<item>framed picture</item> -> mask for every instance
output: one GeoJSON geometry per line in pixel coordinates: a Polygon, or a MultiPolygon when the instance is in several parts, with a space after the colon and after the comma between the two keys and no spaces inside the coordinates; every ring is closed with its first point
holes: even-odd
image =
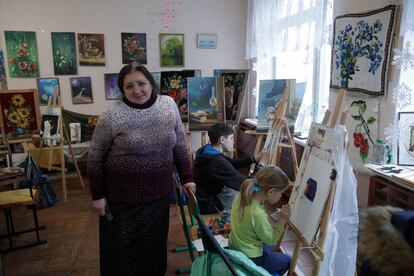
{"type": "Polygon", "coordinates": [[[75,33],[71,32],[51,32],[52,48],[53,59],[54,73],[56,75],[77,75],[77,65],[76,48],[75,33]]]}
{"type": "Polygon", "coordinates": [[[7,81],[5,65],[4,60],[4,53],[1,49],[0,51],[0,90],[7,90],[7,81]]]}
{"type": "Polygon", "coordinates": [[[201,49],[216,49],[217,47],[217,35],[215,34],[197,34],[197,47],[201,49]]]}
{"type": "Polygon", "coordinates": [[[10,77],[39,77],[39,72],[38,51],[36,37],[36,32],[12,31],[5,31],[5,38],[8,61],[8,65],[9,69],[10,77]]]}
{"type": "Polygon", "coordinates": [[[94,34],[78,33],[78,45],[79,61],[80,65],[89,66],[105,66],[105,55],[104,38],[104,34],[94,34]]]}
{"type": "Polygon", "coordinates": [[[82,104],[93,103],[93,102],[91,80],[91,78],[89,77],[76,77],[68,79],[70,80],[70,81],[72,96],[72,103],[75,104],[82,104]]]}
{"type": "Polygon", "coordinates": [[[31,137],[33,132],[40,130],[40,116],[37,89],[26,89],[22,90],[0,90],[0,108],[1,112],[0,115],[1,127],[4,131],[8,139],[12,140],[27,137],[31,137]]]}
{"type": "Polygon", "coordinates": [[[399,125],[399,129],[400,133],[398,141],[398,151],[397,153],[398,159],[397,161],[398,165],[414,166],[414,112],[398,112],[399,125]]]}
{"type": "Polygon", "coordinates": [[[153,77],[158,90],[160,93],[161,81],[161,72],[151,72],[151,74],[153,77]]]}
{"type": "Polygon", "coordinates": [[[335,88],[344,88],[351,91],[357,91],[374,95],[383,95],[385,91],[386,80],[392,35],[396,5],[391,5],[380,9],[364,13],[350,14],[335,17],[332,53],[331,74],[331,80],[330,87],[335,88]]]}
{"type": "Polygon", "coordinates": [[[45,114],[42,115],[41,123],[41,127],[42,137],[50,137],[57,134],[59,131],[59,115],[45,114]]]}
{"type": "Polygon", "coordinates": [[[160,67],[184,67],[184,34],[164,33],[160,33],[159,36],[160,58],[160,67]]]}
{"type": "Polygon", "coordinates": [[[123,93],[121,91],[118,86],[118,73],[107,73],[109,74],[104,74],[105,86],[105,99],[108,100],[118,100],[122,98],[123,97],[123,93]]]}
{"type": "Polygon", "coordinates": [[[55,96],[60,95],[59,79],[54,77],[49,77],[51,78],[37,78],[37,85],[38,89],[39,101],[40,105],[47,105],[49,97],[53,98],[52,99],[51,103],[53,103],[56,101],[55,96]]]}
{"type": "Polygon", "coordinates": [[[123,64],[128,64],[134,61],[136,61],[142,64],[147,64],[147,54],[146,37],[146,33],[121,33],[122,49],[122,60],[123,64]]]}
{"type": "Polygon", "coordinates": [[[214,69],[214,76],[219,76],[223,77],[224,83],[225,110],[226,122],[231,123],[238,123],[240,119],[240,110],[242,109],[244,94],[246,87],[249,71],[250,70],[230,70],[214,69]]]}

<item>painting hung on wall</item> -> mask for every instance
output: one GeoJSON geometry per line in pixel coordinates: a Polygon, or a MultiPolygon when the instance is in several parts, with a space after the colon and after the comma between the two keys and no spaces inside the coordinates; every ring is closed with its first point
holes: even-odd
{"type": "Polygon", "coordinates": [[[216,123],[225,121],[224,109],[223,78],[219,77],[190,77],[188,80],[188,96],[189,112],[188,119],[190,131],[207,131],[209,127],[216,123]]]}
{"type": "Polygon", "coordinates": [[[71,32],[51,32],[52,50],[53,57],[54,75],[77,75],[77,65],[76,48],[75,33],[71,32]]]}
{"type": "Polygon", "coordinates": [[[201,49],[216,49],[217,47],[217,35],[215,34],[197,34],[197,47],[201,49]]]}
{"type": "Polygon", "coordinates": [[[122,58],[123,64],[128,64],[134,61],[136,61],[142,64],[147,64],[147,56],[146,37],[146,33],[121,33],[122,49],[122,58]]]}
{"type": "Polygon", "coordinates": [[[3,128],[8,139],[17,139],[25,137],[31,137],[33,132],[40,130],[40,116],[37,91],[36,89],[27,89],[25,90],[4,90],[0,91],[0,108],[1,112],[0,115],[2,127],[3,128]]]}
{"type": "Polygon", "coordinates": [[[78,33],[78,41],[79,61],[80,65],[101,66],[105,66],[105,59],[104,38],[104,34],[90,34],[78,33]]]}
{"type": "Polygon", "coordinates": [[[118,85],[118,74],[116,73],[109,73],[111,74],[106,74],[104,75],[105,85],[105,96],[106,100],[118,100],[122,98],[123,94],[119,88],[118,85]]]}
{"type": "Polygon", "coordinates": [[[246,85],[248,77],[249,70],[228,70],[214,69],[214,76],[219,76],[223,77],[224,81],[225,108],[226,122],[231,123],[238,123],[240,119],[240,111],[243,105],[244,93],[246,89],[246,85]]]}
{"type": "Polygon", "coordinates": [[[390,46],[394,24],[395,10],[396,6],[392,5],[366,13],[350,14],[339,16],[335,19],[332,53],[331,76],[331,82],[330,86],[333,88],[345,88],[351,91],[357,91],[374,95],[383,95],[385,91],[386,81],[390,52],[390,46]]]}
{"type": "Polygon", "coordinates": [[[155,84],[157,87],[158,91],[160,91],[161,87],[160,89],[161,85],[161,72],[151,72],[151,74],[154,79],[155,84]]]}
{"type": "Polygon", "coordinates": [[[59,80],[58,78],[37,78],[37,85],[38,89],[39,101],[40,105],[47,105],[48,103],[49,97],[51,97],[51,103],[52,103],[56,102],[55,95],[60,95],[59,80]]]}
{"type": "Polygon", "coordinates": [[[74,78],[70,78],[71,89],[72,95],[72,103],[75,104],[82,104],[93,103],[92,91],[91,78],[89,77],[76,77],[74,78]]]}
{"type": "Polygon", "coordinates": [[[184,67],[184,34],[160,33],[159,36],[160,58],[160,67],[184,67]]]}
{"type": "Polygon", "coordinates": [[[414,166],[414,112],[398,112],[399,125],[399,129],[400,133],[398,143],[398,164],[408,166],[414,166]]]}
{"type": "Polygon", "coordinates": [[[2,50],[0,50],[0,90],[7,90],[7,81],[5,68],[4,59],[4,54],[2,50]]]}
{"type": "Polygon", "coordinates": [[[39,77],[39,70],[38,51],[36,37],[36,32],[12,31],[5,31],[6,48],[7,50],[8,62],[10,77],[39,77]]]}
{"type": "Polygon", "coordinates": [[[161,74],[161,80],[160,78],[161,84],[160,91],[162,95],[167,95],[173,98],[176,103],[183,121],[187,121],[188,107],[187,99],[188,95],[187,82],[187,78],[196,76],[196,70],[184,70],[182,71],[162,71],[161,74]]]}

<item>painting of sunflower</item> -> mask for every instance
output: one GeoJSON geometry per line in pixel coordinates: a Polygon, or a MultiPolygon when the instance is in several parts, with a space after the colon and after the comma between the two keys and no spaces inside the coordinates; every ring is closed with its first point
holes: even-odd
{"type": "Polygon", "coordinates": [[[27,136],[30,137],[33,131],[39,130],[39,115],[37,90],[33,89],[26,90],[5,90],[0,92],[1,123],[6,135],[10,139],[22,138],[27,136]]]}

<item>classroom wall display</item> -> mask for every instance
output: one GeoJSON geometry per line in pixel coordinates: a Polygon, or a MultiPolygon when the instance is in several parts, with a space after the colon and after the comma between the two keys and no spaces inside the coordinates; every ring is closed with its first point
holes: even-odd
{"type": "Polygon", "coordinates": [[[39,99],[39,104],[42,105],[47,105],[49,97],[51,97],[52,101],[50,102],[54,103],[55,102],[54,95],[60,95],[59,79],[54,77],[50,77],[48,78],[37,78],[37,83],[39,99]]]}
{"type": "Polygon", "coordinates": [[[118,73],[107,73],[109,74],[104,74],[105,88],[105,99],[108,100],[118,100],[122,98],[123,97],[123,93],[121,91],[118,86],[118,73]]]}
{"type": "Polygon", "coordinates": [[[217,47],[217,34],[203,34],[199,33],[201,34],[197,34],[197,47],[201,49],[216,49],[217,47]]]}
{"type": "Polygon", "coordinates": [[[76,48],[75,33],[71,32],[51,32],[52,50],[53,57],[54,75],[77,75],[77,65],[76,48]]]}
{"type": "Polygon", "coordinates": [[[39,70],[38,51],[36,37],[36,32],[12,31],[5,31],[5,37],[8,62],[10,77],[39,77],[39,70]]]}
{"type": "Polygon", "coordinates": [[[80,65],[89,66],[105,66],[105,55],[104,38],[104,34],[94,34],[78,33],[78,43],[79,61],[80,65]]]}
{"type": "Polygon", "coordinates": [[[236,70],[218,69],[214,69],[214,76],[219,76],[223,77],[224,81],[225,110],[226,116],[226,122],[231,123],[238,123],[240,120],[240,112],[243,106],[244,94],[245,93],[249,70],[236,70]]]}
{"type": "Polygon", "coordinates": [[[122,49],[122,60],[123,64],[128,64],[134,61],[136,61],[142,64],[147,64],[147,54],[146,37],[146,33],[121,33],[122,49]]]}
{"type": "Polygon", "coordinates": [[[184,34],[166,33],[160,33],[159,36],[160,58],[160,67],[184,67],[184,34]]]}
{"type": "Polygon", "coordinates": [[[399,125],[399,129],[400,133],[398,141],[398,162],[396,162],[400,165],[410,166],[414,166],[414,112],[399,112],[398,115],[399,125]]]}
{"type": "Polygon", "coordinates": [[[0,115],[1,127],[4,129],[6,137],[11,140],[26,137],[31,137],[33,132],[40,130],[40,116],[37,89],[25,89],[23,90],[0,90],[0,108],[1,112],[0,115]]]}
{"type": "Polygon", "coordinates": [[[0,90],[7,90],[7,80],[5,67],[4,60],[4,53],[1,49],[0,51],[0,90]]]}
{"type": "Polygon", "coordinates": [[[189,112],[188,119],[190,131],[207,131],[209,127],[216,123],[225,121],[224,104],[224,96],[223,92],[224,88],[224,82],[222,77],[190,77],[188,80],[188,98],[189,112]]]}
{"type": "Polygon", "coordinates": [[[93,103],[92,91],[91,78],[89,77],[76,77],[68,79],[70,80],[70,81],[72,96],[72,103],[75,104],[82,104],[93,103]]]}
{"type": "Polygon", "coordinates": [[[335,17],[332,53],[331,76],[330,88],[345,88],[350,91],[357,91],[374,95],[383,95],[385,91],[386,74],[388,69],[389,58],[391,49],[390,46],[392,35],[396,5],[391,5],[384,8],[364,13],[347,14],[335,17]]]}

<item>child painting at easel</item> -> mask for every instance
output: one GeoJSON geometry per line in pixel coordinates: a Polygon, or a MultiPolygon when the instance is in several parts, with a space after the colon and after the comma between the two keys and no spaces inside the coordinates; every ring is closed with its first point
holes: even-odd
{"type": "Polygon", "coordinates": [[[249,179],[243,182],[240,192],[233,203],[231,211],[231,230],[229,238],[229,243],[232,249],[239,250],[248,256],[255,264],[264,268],[272,275],[283,275],[289,268],[291,259],[289,255],[274,251],[274,246],[278,240],[282,237],[285,225],[290,216],[290,208],[289,204],[281,206],[279,218],[274,227],[270,224],[268,215],[264,207],[263,202],[274,206],[280,199],[282,194],[289,186],[289,180],[285,173],[279,168],[275,166],[266,166],[257,173],[256,179],[249,179]]]}

